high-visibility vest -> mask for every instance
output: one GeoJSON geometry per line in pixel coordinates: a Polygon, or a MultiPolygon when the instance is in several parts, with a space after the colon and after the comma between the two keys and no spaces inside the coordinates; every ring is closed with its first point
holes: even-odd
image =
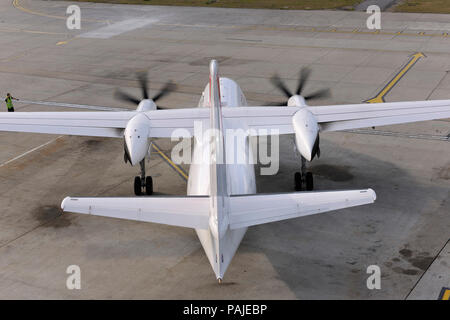
{"type": "Polygon", "coordinates": [[[8,109],[12,109],[13,107],[12,101],[10,97],[8,97],[5,99],[6,103],[8,109]]]}

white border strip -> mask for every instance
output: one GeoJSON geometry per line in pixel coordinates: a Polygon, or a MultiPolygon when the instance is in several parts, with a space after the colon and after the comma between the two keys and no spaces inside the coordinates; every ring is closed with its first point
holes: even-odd
{"type": "Polygon", "coordinates": [[[63,136],[61,135],[45,143],[30,150],[16,157],[5,162],[1,164],[0,163],[0,168],[21,158],[27,155],[44,147],[50,144],[63,136]]]}

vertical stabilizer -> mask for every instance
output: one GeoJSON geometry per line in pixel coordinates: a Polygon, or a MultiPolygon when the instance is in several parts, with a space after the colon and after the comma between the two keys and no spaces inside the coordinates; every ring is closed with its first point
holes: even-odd
{"type": "Polygon", "coordinates": [[[224,217],[224,212],[225,202],[224,198],[228,197],[225,159],[224,132],[220,96],[220,88],[218,72],[218,64],[216,60],[212,60],[210,64],[210,99],[211,103],[210,124],[211,133],[210,158],[210,195],[212,199],[211,203],[212,207],[217,214],[218,219],[224,217]]]}
{"type": "Polygon", "coordinates": [[[216,60],[212,60],[210,64],[210,93],[211,110],[210,117],[210,127],[211,131],[210,148],[210,225],[211,231],[216,239],[215,243],[217,267],[216,274],[220,279],[223,273],[221,269],[223,258],[221,244],[221,239],[228,229],[228,212],[227,208],[228,202],[227,177],[225,161],[224,130],[223,125],[220,95],[220,85],[218,71],[218,64],[216,60]]]}

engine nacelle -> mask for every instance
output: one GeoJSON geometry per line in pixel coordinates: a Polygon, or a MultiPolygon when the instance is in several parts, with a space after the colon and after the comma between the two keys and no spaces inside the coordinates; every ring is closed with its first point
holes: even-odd
{"type": "Polygon", "coordinates": [[[130,161],[131,165],[135,165],[144,159],[148,152],[149,148],[149,138],[148,140],[150,124],[149,120],[146,115],[142,113],[139,113],[131,119],[128,123],[124,131],[125,149],[125,155],[126,159],[130,161]]]}
{"type": "Polygon", "coordinates": [[[317,120],[311,112],[305,108],[302,108],[294,114],[292,121],[295,134],[295,141],[297,149],[300,153],[306,160],[311,161],[319,151],[319,126],[317,120]]]}

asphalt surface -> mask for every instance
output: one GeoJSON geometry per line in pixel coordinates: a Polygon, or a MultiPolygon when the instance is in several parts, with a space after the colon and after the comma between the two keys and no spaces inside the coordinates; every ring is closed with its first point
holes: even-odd
{"type": "MultiPolygon", "coordinates": [[[[223,286],[218,284],[194,231],[189,229],[74,214],[61,214],[59,207],[65,196],[132,196],[132,181],[139,170],[123,163],[123,142],[119,140],[0,132],[0,298],[57,298],[194,299],[198,298],[235,299],[399,299],[414,298],[437,299],[442,287],[450,287],[450,232],[450,175],[449,120],[443,120],[321,135],[321,157],[311,164],[317,190],[373,187],[378,197],[375,204],[250,228],[226,274],[223,286]],[[66,268],[75,264],[81,267],[81,290],[68,290],[66,268]],[[366,285],[368,265],[378,265],[381,270],[381,290],[369,290],[366,285]]],[[[138,6],[79,3],[82,14],[81,30],[67,30],[65,12],[69,2],[16,0],[0,3],[0,94],[8,92],[21,99],[128,108],[133,109],[113,99],[113,91],[118,87],[137,95],[139,91],[134,72],[149,70],[151,90],[159,90],[168,79],[178,83],[177,91],[160,102],[169,109],[195,106],[208,79],[208,63],[213,57],[220,62],[221,74],[238,81],[250,104],[284,101],[268,79],[276,72],[294,89],[301,66],[308,66],[314,71],[304,93],[328,87],[332,90],[332,97],[311,104],[359,103],[379,96],[387,86],[393,87],[382,98],[386,101],[450,99],[450,15],[383,13],[381,31],[366,30],[367,14],[360,12],[328,11],[284,11],[138,6]],[[412,65],[408,64],[418,52],[423,53],[412,65]]],[[[299,160],[293,155],[292,137],[282,137],[280,169],[276,176],[257,176],[258,192],[289,192],[293,190],[293,173],[299,169],[299,160]]],[[[186,195],[186,181],[154,151],[148,167],[157,194],[186,195]]],[[[49,111],[73,109],[15,103],[16,111],[49,111]]],[[[161,139],[156,142],[163,153],[170,154],[172,142],[161,139]]]]}

